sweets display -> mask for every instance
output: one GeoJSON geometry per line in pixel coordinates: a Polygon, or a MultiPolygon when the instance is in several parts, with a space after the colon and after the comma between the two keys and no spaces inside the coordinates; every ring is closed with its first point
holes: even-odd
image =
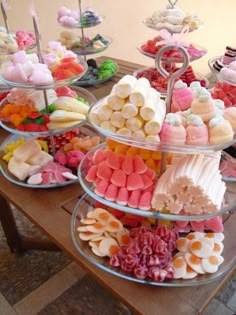
{"type": "Polygon", "coordinates": [[[85,62],[77,57],[73,53],[66,50],[56,42],[50,42],[48,48],[47,52],[44,56],[44,63],[40,63],[37,54],[34,53],[30,54],[26,54],[25,51],[20,51],[12,54],[10,59],[2,64],[1,69],[1,76],[6,83],[17,84],[17,83],[29,85],[36,85],[51,84],[55,81],[70,79],[78,80],[85,72],[87,68],[85,62]]]}
{"type": "Polygon", "coordinates": [[[34,48],[36,44],[34,33],[23,30],[19,30],[14,33],[8,33],[5,28],[6,27],[0,27],[0,54],[7,54],[15,52],[19,50],[26,50],[34,48]]]}
{"type": "Polygon", "coordinates": [[[79,80],[76,83],[77,86],[84,86],[98,84],[104,82],[109,79],[117,72],[118,68],[117,64],[116,64],[110,59],[105,59],[101,65],[97,65],[97,64],[96,60],[92,59],[87,59],[88,69],[84,76],[79,80]]]}
{"type": "Polygon", "coordinates": [[[107,48],[110,44],[111,40],[107,39],[99,34],[91,38],[86,36],[80,36],[75,33],[67,30],[60,33],[60,38],[59,40],[66,48],[71,50],[79,54],[84,54],[97,53],[102,51],[107,48]]]}
{"type": "Polygon", "coordinates": [[[77,28],[84,27],[89,27],[97,25],[101,23],[102,19],[103,18],[96,13],[90,8],[86,8],[84,12],[80,12],[79,10],[73,10],[69,9],[64,6],[61,6],[58,11],[58,15],[57,19],[59,23],[63,26],[72,28],[79,27],[77,28]]]}
{"type": "MultiPolygon", "coordinates": [[[[133,75],[137,78],[139,78],[143,77],[148,79],[150,83],[150,85],[163,95],[165,95],[167,91],[168,80],[169,79],[164,77],[154,68],[142,68],[136,71],[135,71],[133,75]]],[[[179,78],[176,78],[176,80],[181,80],[189,86],[192,82],[199,82],[202,87],[207,87],[207,83],[206,79],[202,76],[194,72],[191,66],[192,65],[189,65],[186,71],[182,74],[181,74],[179,78]]],[[[171,70],[169,69],[170,76],[176,71],[180,69],[174,65],[175,66],[172,66],[171,70]]],[[[212,96],[215,98],[219,98],[221,97],[216,97],[212,96]]]]}
{"type": "Polygon", "coordinates": [[[198,29],[201,25],[202,24],[200,20],[195,16],[192,15],[186,14],[183,10],[176,6],[172,7],[169,3],[164,9],[161,9],[153,13],[152,16],[146,18],[144,22],[147,26],[153,28],[157,30],[167,29],[169,31],[173,33],[180,33],[185,27],[191,31],[198,29]]]}
{"type": "MultiPolygon", "coordinates": [[[[150,40],[148,40],[144,43],[138,46],[139,51],[148,56],[155,58],[159,50],[166,44],[162,43],[165,41],[162,36],[160,31],[159,35],[150,40]]],[[[190,60],[190,61],[195,60],[202,57],[203,56],[207,53],[206,49],[201,48],[193,44],[183,43],[181,46],[185,48],[188,53],[190,60]]],[[[180,62],[184,59],[183,58],[182,54],[176,49],[170,49],[164,53],[162,59],[173,60],[176,62],[180,62]]]]}
{"type": "Polygon", "coordinates": [[[224,109],[224,105],[222,101],[218,100],[213,100],[209,92],[200,86],[199,82],[192,82],[189,87],[180,80],[176,82],[174,87],[171,108],[172,113],[166,114],[166,109],[165,102],[160,99],[160,93],[151,87],[149,81],[145,78],[136,79],[134,76],[126,75],[114,86],[110,94],[104,99],[92,107],[89,113],[89,118],[93,124],[98,126],[124,139],[128,137],[134,140],[144,140],[184,146],[183,145],[201,146],[208,145],[219,145],[232,142],[234,138],[235,118],[235,113],[224,109]]]}
{"type": "Polygon", "coordinates": [[[116,215],[116,211],[111,208],[107,209],[102,204],[98,206],[90,206],[90,210],[85,212],[82,205],[82,212],[77,208],[78,217],[80,218],[79,223],[75,225],[74,230],[77,248],[84,254],[92,261],[96,261],[98,265],[103,264],[104,269],[116,275],[120,275],[124,272],[127,280],[135,279],[142,283],[151,284],[162,285],[166,283],[170,285],[176,279],[183,279],[189,281],[190,279],[197,278],[201,281],[201,275],[213,274],[218,272],[219,266],[225,262],[222,255],[224,248],[224,234],[212,232],[192,232],[181,235],[174,229],[168,229],[166,226],[156,222],[148,223],[140,222],[138,226],[133,228],[121,223],[120,219],[116,215]],[[100,261],[95,258],[100,256],[100,261]]]}

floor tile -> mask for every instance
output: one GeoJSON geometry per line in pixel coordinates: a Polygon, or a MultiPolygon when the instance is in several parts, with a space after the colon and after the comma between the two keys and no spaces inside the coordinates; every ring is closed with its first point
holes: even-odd
{"type": "Polygon", "coordinates": [[[234,293],[234,294],[229,300],[226,305],[236,313],[236,289],[234,293]]]}
{"type": "Polygon", "coordinates": [[[202,315],[233,315],[234,312],[227,307],[222,303],[216,299],[213,299],[211,303],[206,309],[202,315]]]}
{"type": "Polygon", "coordinates": [[[65,269],[61,271],[55,275],[49,280],[42,285],[40,287],[33,291],[23,299],[13,306],[19,315],[35,315],[50,303],[60,296],[63,292],[69,288],[77,282],[77,278],[75,275],[65,268],[65,269]]]}
{"type": "Polygon", "coordinates": [[[230,279],[225,285],[222,289],[217,295],[216,298],[220,301],[225,304],[227,304],[236,291],[236,273],[234,273],[234,274],[230,279]]]}
{"type": "Polygon", "coordinates": [[[5,315],[17,315],[17,313],[15,311],[7,301],[1,293],[0,295],[0,314],[5,315]]]}
{"type": "Polygon", "coordinates": [[[48,306],[36,315],[53,315],[51,314],[64,315],[66,314],[75,315],[131,315],[128,309],[111,295],[110,293],[101,286],[92,278],[88,275],[84,277],[48,306]]]}

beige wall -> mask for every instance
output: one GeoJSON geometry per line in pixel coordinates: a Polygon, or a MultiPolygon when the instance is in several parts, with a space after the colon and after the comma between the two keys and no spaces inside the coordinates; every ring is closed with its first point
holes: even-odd
{"type": "MultiPolygon", "coordinates": [[[[82,8],[89,6],[98,13],[105,16],[103,23],[95,28],[86,29],[84,33],[90,36],[99,33],[111,37],[113,41],[112,45],[105,52],[106,55],[140,63],[146,65],[153,65],[153,61],[139,53],[136,48],[138,44],[156,36],[157,32],[146,27],[142,22],[145,17],[149,16],[156,10],[163,7],[167,4],[167,0],[98,0],[82,0],[82,8]]],[[[208,59],[224,53],[225,46],[230,45],[236,47],[236,0],[230,0],[218,1],[212,0],[179,0],[179,4],[186,12],[193,13],[199,16],[204,23],[204,27],[185,36],[186,40],[204,47],[208,48],[208,54],[200,60],[192,63],[193,68],[205,74],[210,71],[207,64],[208,59]]],[[[62,28],[58,26],[56,21],[58,8],[62,5],[64,5],[71,9],[76,9],[78,5],[78,0],[35,0],[35,5],[40,21],[40,28],[43,46],[50,40],[56,40],[62,28]]],[[[16,29],[25,28],[32,29],[32,21],[29,12],[29,7],[33,0],[8,0],[7,3],[12,7],[8,12],[9,25],[11,29],[16,29]]],[[[1,18],[1,24],[3,24],[2,17],[1,18]]]]}

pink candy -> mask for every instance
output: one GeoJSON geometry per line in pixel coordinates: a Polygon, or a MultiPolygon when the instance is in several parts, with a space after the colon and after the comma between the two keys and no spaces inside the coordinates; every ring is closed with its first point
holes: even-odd
{"type": "Polygon", "coordinates": [[[110,260],[110,264],[115,267],[121,267],[121,269],[128,273],[132,273],[139,279],[150,279],[154,281],[161,282],[173,278],[174,271],[170,264],[173,250],[176,248],[176,241],[178,237],[178,233],[174,230],[169,230],[164,226],[160,226],[155,229],[143,226],[138,228],[134,228],[130,230],[130,235],[133,239],[127,247],[123,246],[117,254],[112,256],[110,260]],[[169,240],[165,241],[162,237],[169,240]]]}

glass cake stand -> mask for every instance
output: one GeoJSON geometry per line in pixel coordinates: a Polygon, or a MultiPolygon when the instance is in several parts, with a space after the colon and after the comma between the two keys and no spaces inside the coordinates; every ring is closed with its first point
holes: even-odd
{"type": "MultiPolygon", "coordinates": [[[[226,230],[224,242],[224,249],[223,253],[224,261],[220,266],[217,272],[212,274],[199,275],[193,279],[183,280],[171,280],[162,282],[158,282],[139,279],[132,274],[126,273],[118,267],[112,267],[109,263],[109,258],[105,257],[99,257],[93,254],[87,242],[80,239],[77,229],[80,225],[80,219],[85,218],[88,212],[93,210],[94,206],[94,201],[92,198],[85,194],[78,202],[74,208],[73,213],[71,219],[71,234],[72,240],[78,252],[84,257],[91,263],[101,269],[115,276],[134,282],[136,282],[147,285],[169,287],[179,287],[196,286],[208,284],[219,279],[228,271],[233,267],[236,261],[235,255],[236,249],[236,241],[232,249],[232,242],[230,245],[227,241],[231,236],[227,234],[227,228],[226,230]]],[[[225,227],[233,223],[229,218],[225,222],[225,227]]]]}

